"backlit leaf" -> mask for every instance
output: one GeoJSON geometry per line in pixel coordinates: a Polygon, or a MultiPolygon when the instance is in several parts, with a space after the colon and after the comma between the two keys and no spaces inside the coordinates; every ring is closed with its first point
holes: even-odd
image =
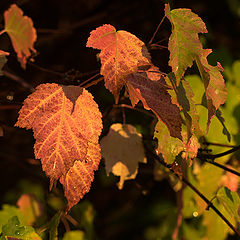
{"type": "Polygon", "coordinates": [[[164,159],[168,164],[172,164],[176,159],[176,156],[182,153],[182,157],[187,157],[191,159],[195,158],[197,154],[198,150],[200,146],[197,139],[193,134],[188,142],[188,138],[186,130],[182,130],[182,137],[183,141],[182,141],[177,138],[171,137],[167,128],[161,121],[158,121],[157,126],[156,124],[155,130],[154,137],[156,137],[158,141],[158,147],[157,149],[158,153],[161,153],[164,159]]]}
{"type": "Polygon", "coordinates": [[[168,48],[170,52],[170,57],[169,64],[172,68],[177,80],[177,85],[178,85],[185,72],[187,68],[192,66],[193,62],[198,55],[202,48],[202,45],[197,34],[202,33],[208,33],[205,25],[201,18],[199,17],[189,9],[178,9],[170,10],[169,4],[165,4],[165,14],[170,21],[172,25],[172,33],[169,40],[168,48]]]}
{"type": "Polygon", "coordinates": [[[62,216],[62,211],[58,211],[52,218],[49,224],[49,240],[58,240],[58,227],[60,222],[61,214],[62,216]]]}
{"type": "Polygon", "coordinates": [[[211,119],[215,114],[216,116],[216,111],[220,106],[221,105],[225,103],[227,96],[227,92],[222,74],[221,75],[220,71],[224,71],[219,62],[215,67],[208,64],[207,57],[212,51],[213,50],[207,49],[203,49],[201,54],[199,58],[197,58],[197,65],[201,75],[201,77],[204,83],[205,88],[205,92],[207,100],[208,112],[208,118],[207,129],[208,129],[211,119]]]}
{"type": "Polygon", "coordinates": [[[223,187],[219,189],[216,196],[220,203],[221,204],[222,204],[225,209],[229,214],[231,217],[235,217],[238,222],[240,222],[240,217],[238,212],[240,207],[240,199],[237,193],[232,191],[226,187],[223,187]]]}
{"type": "Polygon", "coordinates": [[[43,206],[34,196],[34,195],[27,194],[23,194],[18,200],[17,202],[17,206],[18,206],[21,213],[24,219],[24,223],[27,225],[32,225],[42,214],[43,216],[43,206]]]}
{"type": "Polygon", "coordinates": [[[9,240],[14,239],[18,240],[16,239],[22,240],[20,239],[27,240],[41,240],[41,238],[35,231],[32,227],[28,226],[24,226],[21,224],[20,223],[16,215],[10,219],[8,221],[2,228],[2,234],[0,238],[0,240],[5,240],[5,239],[9,240]]]}
{"type": "Polygon", "coordinates": [[[129,179],[133,179],[136,177],[138,170],[138,162],[146,163],[146,160],[143,147],[141,134],[137,132],[135,127],[131,125],[127,124],[123,125],[119,123],[112,125],[109,132],[107,136],[103,137],[101,141],[102,155],[105,160],[105,166],[107,174],[110,172],[120,177],[120,181],[118,184],[119,189],[123,188],[124,181],[129,179]]]}
{"type": "Polygon", "coordinates": [[[33,46],[37,38],[36,30],[33,26],[33,24],[32,19],[28,17],[23,15],[23,11],[15,4],[12,4],[8,10],[4,12],[5,26],[5,30],[8,34],[10,37],[15,51],[16,51],[18,59],[21,64],[22,68],[26,68],[26,64],[27,60],[31,55],[31,51],[34,52],[36,51],[33,46]]]}
{"type": "Polygon", "coordinates": [[[139,71],[134,74],[130,74],[128,77],[128,81],[127,86],[128,90],[133,106],[140,100],[141,100],[143,104],[146,109],[151,109],[162,122],[167,126],[171,136],[176,138],[182,139],[181,133],[181,129],[182,121],[180,115],[180,111],[176,104],[172,104],[171,97],[167,91],[169,88],[165,81],[164,77],[159,73],[158,67],[152,67],[146,71],[139,71]]]}
{"type": "Polygon", "coordinates": [[[94,101],[92,95],[82,88],[75,86],[62,86],[55,84],[42,84],[37,87],[35,92],[30,95],[24,102],[23,106],[19,113],[19,117],[16,126],[28,129],[32,127],[36,141],[34,148],[36,158],[41,159],[43,169],[50,178],[50,187],[52,187],[53,182],[61,178],[60,182],[64,185],[65,195],[68,200],[68,210],[77,203],[90,188],[91,182],[94,177],[94,170],[97,170],[99,162],[101,157],[98,142],[98,138],[102,130],[101,114],[98,109],[97,105],[94,101]]]}
{"type": "Polygon", "coordinates": [[[111,25],[106,24],[100,27],[99,27],[91,32],[87,42],[87,47],[95,48],[101,50],[99,56],[102,64],[100,73],[104,76],[106,88],[110,90],[113,94],[117,103],[120,91],[126,82],[126,76],[137,71],[139,65],[148,65],[150,56],[143,42],[131,33],[122,30],[118,31],[111,25]]]}
{"type": "Polygon", "coordinates": [[[8,54],[10,53],[0,50],[0,75],[3,75],[2,70],[3,67],[7,61],[7,60],[6,56],[10,55],[8,54]]]}
{"type": "Polygon", "coordinates": [[[84,232],[79,230],[75,230],[73,231],[69,231],[64,234],[63,240],[86,240],[84,232]]]}

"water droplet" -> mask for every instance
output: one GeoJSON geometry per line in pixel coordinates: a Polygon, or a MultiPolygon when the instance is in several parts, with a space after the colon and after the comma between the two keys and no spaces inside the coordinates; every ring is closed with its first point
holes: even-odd
{"type": "Polygon", "coordinates": [[[196,212],[193,212],[193,217],[197,217],[198,216],[198,212],[194,211],[196,212]]]}

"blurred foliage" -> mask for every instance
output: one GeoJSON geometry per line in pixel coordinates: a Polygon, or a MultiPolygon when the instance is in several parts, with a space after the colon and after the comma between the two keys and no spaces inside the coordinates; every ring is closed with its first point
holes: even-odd
{"type": "MultiPolygon", "coordinates": [[[[99,62],[96,61],[95,52],[84,47],[90,30],[104,23],[110,23],[120,29],[124,29],[135,34],[147,43],[155,30],[163,15],[164,1],[151,0],[113,1],[104,0],[82,1],[26,1],[16,1],[23,8],[27,15],[32,17],[35,25],[39,32],[36,48],[38,52],[35,62],[27,66],[27,72],[21,69],[14,54],[10,55],[5,69],[24,80],[24,83],[1,76],[0,89],[0,101],[1,105],[0,126],[3,130],[1,141],[0,161],[1,181],[0,239],[5,239],[5,236],[20,237],[24,239],[49,239],[49,228],[53,231],[53,239],[58,233],[58,238],[63,240],[120,239],[143,240],[157,239],[170,240],[175,227],[178,214],[177,196],[166,177],[170,174],[162,169],[156,168],[155,164],[150,158],[146,166],[141,165],[136,180],[128,181],[120,192],[115,185],[120,179],[111,174],[107,178],[103,160],[90,191],[78,205],[74,207],[68,215],[63,214],[66,203],[61,187],[57,184],[52,192],[48,192],[48,180],[42,172],[39,162],[33,159],[33,138],[31,133],[13,127],[17,117],[17,113],[22,102],[35,86],[44,82],[56,82],[64,84],[78,84],[91,76],[90,72],[99,69],[99,62]],[[35,217],[34,207],[27,208],[33,220],[27,222],[17,202],[24,194],[30,194],[31,204],[41,203],[41,217],[35,217]],[[52,72],[39,70],[36,66],[44,67],[48,70],[65,73],[72,69],[88,75],[81,74],[73,80],[69,77],[60,77],[52,72]],[[159,174],[155,175],[154,168],[159,174]]],[[[228,98],[226,103],[221,109],[225,124],[232,137],[230,143],[222,132],[223,128],[220,121],[214,116],[205,141],[236,145],[240,143],[240,67],[239,28],[240,6],[238,0],[212,1],[170,1],[173,8],[183,7],[190,8],[205,21],[210,34],[202,36],[205,48],[213,48],[213,52],[209,57],[210,64],[215,65],[218,60],[225,69],[224,74],[228,90],[228,98]]],[[[226,225],[212,210],[206,211],[206,205],[191,189],[184,187],[183,194],[184,204],[182,209],[183,221],[179,231],[179,239],[227,239],[238,239],[233,235],[228,235],[229,229],[226,225]]],[[[109,126],[113,123],[126,121],[126,123],[133,124],[142,135],[146,145],[152,146],[153,129],[156,123],[152,116],[131,109],[112,107],[114,99],[104,87],[102,82],[88,89],[93,93],[105,118],[103,135],[107,134],[109,126]]],[[[188,170],[188,180],[211,199],[233,224],[236,220],[235,193],[229,192],[233,200],[220,205],[222,189],[220,185],[223,171],[213,166],[194,161],[193,165],[188,170]],[[225,209],[230,209],[235,209],[230,212],[225,209]]],[[[186,77],[195,93],[194,97],[200,117],[199,121],[202,129],[206,131],[207,109],[201,105],[203,90],[199,75],[190,75],[186,77]]],[[[164,73],[172,70],[167,66],[168,52],[163,49],[151,50],[152,60],[164,73]]],[[[160,43],[166,47],[171,25],[163,24],[156,36],[156,41],[164,40],[160,43]]],[[[218,159],[222,163],[230,163],[239,171],[239,153],[218,159]]],[[[230,148],[209,145],[208,149],[215,153],[222,152],[230,148]]],[[[2,35],[0,43],[4,50],[9,49],[8,38],[2,35]]],[[[0,1],[1,16],[12,1],[0,1]]],[[[123,95],[119,103],[130,104],[123,95]]],[[[188,73],[193,73],[194,66],[188,73]]]]}

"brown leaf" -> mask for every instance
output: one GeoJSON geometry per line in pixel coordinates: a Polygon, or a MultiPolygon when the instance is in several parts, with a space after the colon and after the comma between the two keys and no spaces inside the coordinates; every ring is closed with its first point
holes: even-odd
{"type": "Polygon", "coordinates": [[[141,134],[137,133],[136,128],[129,124],[123,125],[118,123],[112,125],[109,132],[107,136],[103,137],[101,141],[102,155],[105,160],[105,168],[108,175],[110,171],[115,175],[120,176],[120,180],[118,184],[118,188],[121,189],[123,188],[124,181],[130,179],[135,179],[138,171],[138,162],[146,163],[146,160],[142,143],[142,138],[141,134]]]}
{"type": "Polygon", "coordinates": [[[151,68],[146,71],[138,71],[137,73],[129,75],[127,85],[128,90],[133,106],[140,100],[141,100],[143,104],[146,109],[150,109],[156,114],[160,121],[161,121],[167,126],[171,136],[176,138],[182,139],[181,133],[181,129],[182,121],[180,115],[180,111],[177,105],[173,104],[170,96],[167,90],[170,89],[169,88],[164,79],[164,78],[159,71],[157,67],[152,66],[151,68]]]}
{"type": "Polygon", "coordinates": [[[31,57],[31,51],[34,52],[36,51],[33,46],[37,38],[36,30],[33,26],[33,24],[32,19],[26,16],[23,16],[23,12],[16,4],[12,4],[8,10],[4,12],[5,26],[5,30],[8,34],[10,37],[15,51],[16,51],[18,59],[21,64],[21,65],[25,70],[26,66],[27,58],[31,57]]]}

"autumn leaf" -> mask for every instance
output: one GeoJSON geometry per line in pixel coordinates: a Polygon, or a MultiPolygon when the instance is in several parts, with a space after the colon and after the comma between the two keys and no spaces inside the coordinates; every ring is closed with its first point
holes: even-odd
{"type": "Polygon", "coordinates": [[[43,205],[36,199],[34,195],[28,194],[24,194],[18,199],[17,204],[18,208],[19,206],[19,210],[23,217],[25,225],[32,225],[37,219],[38,218],[43,215],[43,205]]]}
{"type": "Polygon", "coordinates": [[[106,88],[110,90],[113,94],[117,103],[120,91],[126,82],[126,76],[137,71],[139,65],[148,65],[150,61],[150,56],[143,42],[131,33],[122,30],[118,31],[111,25],[107,24],[99,27],[91,32],[87,42],[86,46],[101,50],[99,56],[101,60],[101,71],[100,73],[104,76],[106,88]]]}
{"type": "Polygon", "coordinates": [[[5,30],[8,34],[9,35],[12,42],[13,46],[14,49],[17,54],[18,60],[21,64],[21,65],[25,70],[26,66],[27,60],[31,55],[31,51],[34,52],[36,51],[33,46],[37,38],[36,30],[33,26],[33,24],[32,19],[28,17],[23,15],[23,11],[15,4],[12,4],[8,10],[4,12],[5,28],[5,30]]]}
{"type": "Polygon", "coordinates": [[[8,54],[10,53],[0,50],[0,75],[3,75],[2,70],[3,67],[7,61],[7,60],[6,56],[10,55],[8,54]]]}
{"type": "Polygon", "coordinates": [[[181,129],[182,121],[180,115],[180,111],[176,104],[172,104],[171,97],[167,91],[170,87],[166,83],[163,76],[162,76],[157,67],[153,66],[147,70],[139,70],[137,73],[131,74],[128,77],[127,87],[133,107],[140,99],[146,109],[151,109],[162,122],[167,126],[171,136],[176,138],[182,139],[181,133],[181,129]]]}
{"type": "Polygon", "coordinates": [[[79,201],[90,188],[91,182],[94,177],[94,170],[97,170],[99,162],[101,157],[98,142],[98,138],[102,129],[101,114],[98,109],[97,105],[94,101],[92,95],[83,88],[75,86],[62,86],[55,84],[42,84],[37,87],[35,92],[30,95],[24,102],[23,106],[19,113],[19,117],[16,126],[28,129],[32,128],[36,142],[34,146],[36,159],[41,159],[43,169],[50,178],[50,187],[52,187],[53,182],[61,178],[60,181],[64,186],[65,194],[68,200],[68,210],[79,201]]]}
{"type": "Polygon", "coordinates": [[[130,179],[135,179],[138,171],[138,162],[146,163],[146,159],[144,153],[141,134],[137,132],[135,127],[129,124],[123,125],[118,123],[112,125],[109,132],[107,136],[103,137],[101,141],[102,155],[105,160],[105,168],[108,175],[111,171],[115,175],[120,176],[120,180],[118,184],[118,188],[121,189],[123,188],[124,181],[130,179]]]}
{"type": "Polygon", "coordinates": [[[216,115],[216,111],[220,106],[221,105],[225,103],[227,96],[227,91],[225,86],[225,82],[222,75],[220,71],[221,71],[225,70],[221,67],[220,63],[217,63],[217,66],[212,66],[208,63],[207,58],[207,56],[213,51],[210,49],[202,49],[202,52],[200,56],[196,60],[199,71],[204,84],[205,90],[206,100],[207,98],[208,115],[207,130],[208,130],[212,117],[216,115]]]}
{"type": "Polygon", "coordinates": [[[195,135],[192,135],[190,139],[188,139],[188,135],[186,130],[182,129],[181,135],[183,140],[181,142],[181,140],[177,138],[171,137],[167,128],[161,121],[158,121],[157,126],[156,124],[155,130],[154,137],[157,138],[158,142],[157,152],[162,154],[162,155],[164,159],[168,164],[172,164],[176,159],[176,158],[180,153],[183,158],[184,158],[192,160],[193,159],[197,156],[198,150],[200,146],[198,140],[195,135]]]}
{"type": "Polygon", "coordinates": [[[169,40],[168,48],[170,52],[170,57],[169,64],[172,68],[177,80],[177,85],[178,85],[185,72],[187,68],[192,66],[193,62],[200,52],[201,52],[202,46],[198,36],[199,33],[208,33],[205,25],[201,18],[199,17],[189,9],[183,9],[185,8],[170,10],[169,4],[165,4],[165,14],[170,21],[172,25],[172,33],[169,40]]]}

